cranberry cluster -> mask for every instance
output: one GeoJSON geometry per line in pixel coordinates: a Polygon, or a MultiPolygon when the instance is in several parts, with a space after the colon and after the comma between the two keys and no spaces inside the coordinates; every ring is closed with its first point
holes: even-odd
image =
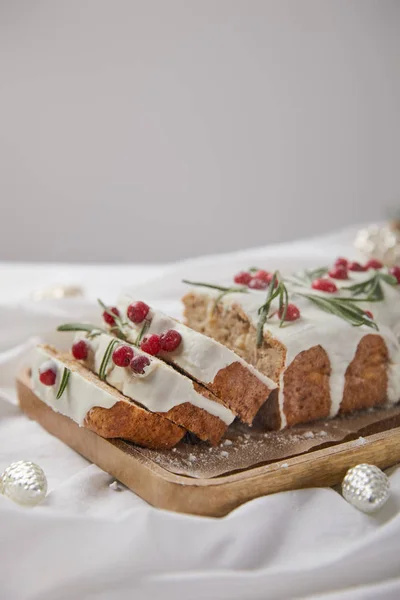
{"type": "Polygon", "coordinates": [[[363,272],[367,271],[371,269],[378,270],[382,268],[383,264],[379,261],[375,259],[370,259],[367,263],[363,265],[357,262],[348,261],[347,259],[340,257],[335,262],[333,268],[329,272],[329,276],[335,279],[344,280],[348,279],[348,271],[357,272],[363,272]]]}
{"type": "MultiPolygon", "coordinates": [[[[242,285],[246,285],[251,289],[262,290],[266,289],[273,279],[273,273],[260,269],[255,272],[251,271],[241,271],[234,276],[234,282],[242,285]]],[[[300,312],[297,306],[293,304],[288,304],[286,310],[284,321],[294,321],[300,318],[300,312]]],[[[284,315],[284,308],[278,310],[276,314],[278,315],[279,319],[282,319],[284,315]]],[[[278,287],[278,281],[276,279],[274,287],[278,287]]]]}
{"type": "Polygon", "coordinates": [[[132,347],[127,345],[119,345],[114,351],[112,355],[112,359],[115,365],[121,367],[129,367],[136,374],[145,374],[145,368],[150,365],[151,361],[147,356],[141,355],[135,355],[134,351],[132,347]]]}
{"type": "MultiPolygon", "coordinates": [[[[144,337],[140,344],[140,348],[147,353],[154,356],[158,354],[162,351],[167,352],[173,352],[178,348],[182,340],[181,334],[177,331],[171,329],[160,335],[154,334],[144,337]]],[[[127,316],[129,320],[136,324],[142,323],[148,316],[150,309],[148,305],[141,301],[137,301],[137,302],[130,304],[127,309],[127,316]]]]}
{"type": "MultiPolygon", "coordinates": [[[[372,269],[377,270],[381,269],[383,265],[381,262],[375,259],[370,259],[367,263],[363,265],[357,262],[348,261],[348,260],[340,256],[335,262],[333,266],[329,271],[328,274],[330,278],[338,280],[345,280],[349,279],[349,271],[356,272],[365,272],[372,269]]],[[[312,288],[321,291],[329,293],[334,293],[338,291],[338,289],[335,283],[326,278],[320,278],[322,279],[317,279],[312,282],[312,288]]],[[[391,272],[400,283],[400,267],[394,267],[391,272]]]]}
{"type": "MultiPolygon", "coordinates": [[[[251,289],[262,290],[267,288],[273,277],[273,274],[262,269],[253,273],[249,271],[242,271],[238,273],[234,276],[234,281],[235,283],[248,286],[251,289]]],[[[275,288],[278,283],[276,281],[275,288]]]]}

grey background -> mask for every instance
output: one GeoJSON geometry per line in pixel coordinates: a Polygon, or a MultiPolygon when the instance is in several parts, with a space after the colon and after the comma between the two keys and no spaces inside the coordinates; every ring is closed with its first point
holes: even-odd
{"type": "Polygon", "coordinates": [[[56,261],[160,261],[287,240],[327,231],[348,224],[379,219],[400,201],[400,2],[388,0],[246,0],[38,1],[0,0],[0,259],[56,261]]]}

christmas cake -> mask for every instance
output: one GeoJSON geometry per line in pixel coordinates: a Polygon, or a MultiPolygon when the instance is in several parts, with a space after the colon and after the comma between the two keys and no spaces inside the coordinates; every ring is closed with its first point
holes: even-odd
{"type": "Polygon", "coordinates": [[[261,406],[265,404],[272,390],[276,388],[276,384],[267,376],[256,369],[231,349],[215,340],[154,309],[141,301],[136,301],[128,295],[122,295],[117,305],[119,317],[125,324],[123,330],[128,340],[134,343],[140,333],[144,328],[144,335],[141,342],[141,349],[154,354],[205,387],[222,401],[242,421],[248,424],[252,423],[261,406]]]}
{"type": "Polygon", "coordinates": [[[139,348],[108,334],[94,331],[86,334],[78,333],[72,347],[72,355],[103,381],[123,394],[125,398],[132,400],[148,410],[166,417],[174,423],[193,433],[202,440],[215,444],[221,439],[227,427],[235,418],[234,414],[215,397],[210,391],[179,372],[155,356],[150,355],[139,348]]]}
{"type": "Polygon", "coordinates": [[[33,353],[31,365],[33,390],[40,399],[54,410],[72,419],[80,425],[89,429],[106,438],[123,438],[142,446],[157,449],[166,449],[174,447],[184,436],[185,430],[159,414],[148,411],[134,402],[128,400],[115,389],[99,379],[81,364],[69,356],[58,353],[55,349],[48,346],[37,346],[33,353]]]}
{"type": "Polygon", "coordinates": [[[278,385],[263,408],[263,418],[267,428],[277,429],[319,419],[324,419],[358,410],[397,403],[400,398],[400,350],[398,336],[400,325],[400,268],[385,269],[376,259],[364,265],[339,258],[331,268],[321,268],[288,277],[258,269],[238,273],[228,285],[186,281],[192,288],[183,298],[186,324],[191,328],[213,338],[233,351],[278,385]]]}

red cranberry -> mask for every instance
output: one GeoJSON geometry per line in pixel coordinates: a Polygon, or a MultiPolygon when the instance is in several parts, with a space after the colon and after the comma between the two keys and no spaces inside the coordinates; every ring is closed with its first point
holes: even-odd
{"type": "Polygon", "coordinates": [[[146,367],[150,365],[150,359],[147,357],[143,355],[139,355],[134,357],[130,364],[130,367],[134,373],[140,374],[144,374],[145,370],[145,366],[146,367]]]}
{"type": "Polygon", "coordinates": [[[373,320],[374,318],[373,313],[371,311],[367,310],[366,309],[365,314],[366,316],[373,320]]]}
{"type": "Polygon", "coordinates": [[[260,279],[253,277],[248,284],[248,288],[259,290],[263,290],[267,288],[268,287],[268,283],[260,279]]]}
{"type": "Polygon", "coordinates": [[[329,271],[329,276],[335,279],[341,280],[345,280],[348,279],[348,272],[346,267],[339,265],[338,265],[329,271]]]}
{"type": "Polygon", "coordinates": [[[238,284],[248,285],[252,278],[251,274],[247,272],[241,271],[234,276],[234,282],[238,284]]]}
{"type": "Polygon", "coordinates": [[[177,349],[180,344],[182,340],[182,336],[178,331],[174,330],[169,330],[160,336],[160,342],[161,350],[168,352],[171,352],[177,349]]]}
{"type": "Polygon", "coordinates": [[[264,270],[260,270],[256,272],[253,277],[257,279],[259,279],[269,284],[272,278],[272,274],[264,270]]]}
{"type": "MultiPolygon", "coordinates": [[[[103,318],[106,323],[111,326],[114,325],[115,325],[115,319],[106,311],[104,311],[103,314],[103,318]]],[[[119,311],[116,307],[112,307],[108,309],[108,310],[114,314],[114,315],[119,316],[119,311]]]]}
{"type": "Polygon", "coordinates": [[[144,337],[140,344],[140,348],[145,352],[149,354],[154,356],[159,353],[161,348],[160,341],[160,337],[156,334],[151,334],[151,335],[144,337]]]}
{"type": "Polygon", "coordinates": [[[89,344],[84,340],[79,340],[72,345],[72,349],[71,350],[73,357],[77,360],[86,360],[88,356],[89,350],[89,344]]]}
{"type": "Polygon", "coordinates": [[[119,345],[114,351],[112,355],[112,359],[115,365],[119,367],[127,367],[130,363],[134,356],[134,351],[130,346],[124,345],[119,345]]]}
{"type": "MultiPolygon", "coordinates": [[[[298,307],[293,304],[288,304],[285,317],[285,321],[294,321],[300,318],[300,312],[298,308],[298,307]]],[[[282,308],[278,311],[278,315],[280,319],[282,319],[284,312],[284,308],[282,308]]]]}
{"type": "Polygon", "coordinates": [[[357,262],[350,262],[348,265],[348,269],[351,271],[358,272],[362,272],[367,270],[366,267],[357,262]]]}
{"type": "Polygon", "coordinates": [[[39,379],[42,384],[48,386],[52,386],[55,384],[57,375],[57,369],[56,364],[52,361],[47,361],[39,368],[39,379]]]}
{"type": "Polygon", "coordinates": [[[397,279],[398,283],[400,283],[400,267],[398,266],[393,266],[389,271],[390,274],[397,279]]]}
{"type": "Polygon", "coordinates": [[[338,257],[340,258],[337,258],[334,264],[337,266],[348,267],[348,260],[342,257],[338,257]]]}
{"type": "Polygon", "coordinates": [[[128,306],[127,312],[127,316],[133,323],[138,324],[144,321],[149,312],[149,306],[142,301],[138,301],[133,303],[128,306]]]}
{"type": "Polygon", "coordinates": [[[383,267],[383,263],[381,261],[374,259],[370,259],[365,265],[365,269],[370,270],[368,269],[373,269],[378,270],[382,268],[383,267]]]}
{"type": "Polygon", "coordinates": [[[328,293],[332,293],[337,292],[337,287],[334,282],[331,281],[327,279],[317,279],[312,282],[312,286],[311,287],[316,290],[323,291],[328,293]]]}

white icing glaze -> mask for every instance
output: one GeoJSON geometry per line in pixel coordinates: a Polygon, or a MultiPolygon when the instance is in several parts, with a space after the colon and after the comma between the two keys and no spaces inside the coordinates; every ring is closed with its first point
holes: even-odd
{"type": "MultiPolygon", "coordinates": [[[[359,343],[364,336],[370,334],[380,335],[384,340],[388,349],[390,362],[388,366],[388,404],[394,404],[400,400],[400,347],[398,338],[400,331],[400,286],[392,286],[382,281],[385,298],[382,302],[361,303],[362,308],[372,312],[380,331],[365,326],[355,327],[341,318],[323,311],[307,299],[295,294],[296,291],[310,293],[328,298],[333,295],[308,288],[303,288],[290,282],[285,282],[289,291],[290,299],[300,310],[302,316],[299,320],[286,323],[280,328],[278,316],[270,318],[264,326],[264,332],[280,342],[286,347],[285,367],[287,368],[299,353],[318,345],[322,346],[329,358],[331,367],[330,383],[331,405],[330,416],[333,417],[338,414],[343,395],[346,369],[353,359],[359,343]]],[[[253,290],[248,293],[238,293],[225,295],[221,301],[226,308],[236,303],[240,305],[256,328],[259,318],[258,309],[264,303],[266,292],[253,290]]],[[[335,280],[337,287],[342,288],[370,278],[374,272],[349,273],[351,279],[343,281],[335,280]]],[[[283,370],[280,376],[279,405],[283,428],[286,424],[286,417],[283,410],[284,399],[283,370]]],[[[271,308],[271,313],[278,309],[278,301],[273,301],[271,308]]],[[[207,289],[207,295],[213,298],[219,293],[207,289]]],[[[339,289],[338,295],[348,296],[350,292],[339,289]]],[[[193,291],[197,294],[202,293],[196,287],[193,291]]]]}
{"type": "Polygon", "coordinates": [[[109,409],[119,400],[117,398],[103,389],[98,387],[76,372],[71,372],[69,377],[67,386],[59,399],[56,398],[60,384],[65,365],[60,361],[52,356],[43,348],[39,346],[34,349],[31,363],[32,371],[32,380],[33,390],[38,397],[55,411],[69,417],[81,426],[83,425],[86,414],[94,407],[101,407],[109,409]],[[41,383],[39,379],[39,373],[44,364],[49,362],[56,367],[57,373],[55,385],[51,386],[47,386],[41,383]]]}
{"type": "MultiPolygon", "coordinates": [[[[151,361],[151,365],[147,368],[145,377],[139,377],[132,372],[130,368],[117,367],[110,358],[106,372],[107,383],[121,392],[127,397],[139,403],[152,412],[166,412],[178,405],[188,402],[219,418],[228,425],[234,420],[235,416],[228,408],[221,404],[205,397],[194,389],[192,381],[162,361],[141,351],[140,349],[133,347],[135,355],[146,355],[151,361]]],[[[100,334],[89,341],[92,351],[92,357],[85,364],[98,375],[105,352],[110,342],[116,339],[108,334],[100,334]]],[[[75,339],[85,339],[85,335],[78,334],[75,339]]]]}
{"type": "MultiPolygon", "coordinates": [[[[176,365],[197,380],[206,384],[212,383],[218,372],[232,363],[239,362],[256,377],[265,384],[270,391],[278,386],[271,380],[245,361],[235,353],[220,343],[200,333],[193,330],[176,320],[158,311],[152,311],[150,326],[148,333],[161,334],[170,329],[174,329],[182,335],[182,341],[179,347],[175,352],[162,354],[163,359],[176,365]]],[[[127,295],[121,295],[117,305],[121,313],[125,315],[128,307],[135,300],[127,295]]],[[[132,323],[132,329],[125,330],[129,340],[134,342],[142,326],[132,323]]]]}

